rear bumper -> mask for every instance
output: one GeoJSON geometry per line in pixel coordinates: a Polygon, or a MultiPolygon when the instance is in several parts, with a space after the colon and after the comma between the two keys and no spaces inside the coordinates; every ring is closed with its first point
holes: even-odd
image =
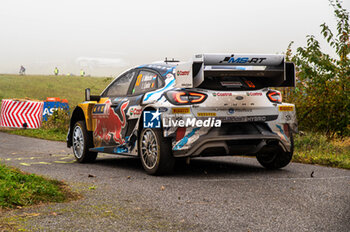
{"type": "Polygon", "coordinates": [[[290,152],[292,145],[290,141],[286,140],[277,134],[270,131],[262,130],[257,133],[245,134],[238,134],[222,135],[220,128],[212,128],[207,134],[203,135],[193,143],[192,143],[188,149],[182,150],[173,150],[174,157],[186,157],[209,156],[232,155],[255,155],[267,146],[271,147],[272,146],[278,147],[286,152],[290,152]]]}

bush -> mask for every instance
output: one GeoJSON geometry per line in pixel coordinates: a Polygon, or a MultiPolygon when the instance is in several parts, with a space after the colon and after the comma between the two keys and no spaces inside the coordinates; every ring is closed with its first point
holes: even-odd
{"type": "Polygon", "coordinates": [[[347,10],[343,9],[339,0],[329,2],[333,7],[337,22],[337,31],[336,36],[325,23],[321,25],[321,33],[329,44],[335,51],[338,57],[334,59],[329,55],[322,52],[319,43],[313,35],[307,36],[307,46],[297,48],[297,52],[293,56],[291,48],[293,41],[289,44],[286,55],[287,60],[291,60],[296,64],[297,72],[297,81],[295,89],[285,89],[282,91],[285,99],[296,104],[300,128],[303,130],[307,130],[325,132],[329,138],[336,135],[345,136],[350,135],[350,61],[349,57],[350,51],[350,45],[349,36],[350,32],[349,19],[349,14],[347,10]]]}
{"type": "Polygon", "coordinates": [[[293,158],[293,161],[297,162],[314,164],[318,164],[332,167],[336,167],[350,169],[350,138],[343,138],[335,137],[331,139],[323,134],[317,133],[308,132],[302,136],[297,134],[294,141],[295,143],[295,150],[293,158]]]}
{"type": "Polygon", "coordinates": [[[63,133],[67,133],[69,126],[70,118],[68,112],[64,110],[60,109],[54,111],[52,115],[48,117],[48,120],[43,122],[42,127],[42,129],[53,130],[63,133]]]}

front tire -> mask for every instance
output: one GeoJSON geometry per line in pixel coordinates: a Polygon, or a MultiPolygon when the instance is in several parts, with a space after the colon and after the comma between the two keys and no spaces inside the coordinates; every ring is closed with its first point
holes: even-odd
{"type": "Polygon", "coordinates": [[[139,141],[139,153],[142,165],[144,169],[148,174],[153,175],[158,175],[171,172],[173,170],[175,159],[172,154],[171,142],[163,137],[161,129],[143,128],[140,134],[139,141]]]}
{"type": "Polygon", "coordinates": [[[90,152],[89,149],[93,147],[93,142],[91,134],[86,130],[86,126],[84,121],[79,121],[77,122],[76,122],[73,128],[72,142],[73,148],[73,153],[76,159],[79,163],[85,163],[92,162],[96,160],[97,154],[96,152],[90,152]]]}

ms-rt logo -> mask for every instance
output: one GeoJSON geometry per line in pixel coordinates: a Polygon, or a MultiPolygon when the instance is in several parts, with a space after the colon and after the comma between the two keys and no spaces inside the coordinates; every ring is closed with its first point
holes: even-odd
{"type": "Polygon", "coordinates": [[[161,128],[161,121],[160,117],[161,113],[157,110],[158,111],[144,111],[143,114],[143,124],[144,128],[161,128]]]}

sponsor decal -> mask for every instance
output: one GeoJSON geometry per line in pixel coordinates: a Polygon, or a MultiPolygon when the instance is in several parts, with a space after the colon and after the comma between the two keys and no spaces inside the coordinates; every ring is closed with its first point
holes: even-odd
{"type": "Polygon", "coordinates": [[[262,96],[262,93],[260,92],[247,92],[247,96],[262,96]]]}
{"type": "Polygon", "coordinates": [[[108,114],[108,117],[102,117],[100,116],[96,117],[96,127],[93,134],[94,136],[94,141],[96,141],[96,145],[101,146],[102,141],[108,144],[113,141],[115,143],[120,145],[126,143],[122,136],[122,130],[126,124],[126,116],[125,111],[129,104],[129,101],[123,102],[119,109],[121,117],[115,111],[111,106],[111,102],[109,99],[106,103],[106,114],[108,114]]]}
{"type": "Polygon", "coordinates": [[[164,107],[160,107],[159,110],[160,112],[164,112],[168,111],[168,108],[164,107]]]}
{"type": "Polygon", "coordinates": [[[280,106],[278,107],[279,111],[293,111],[294,107],[292,106],[280,106]]]}
{"type": "Polygon", "coordinates": [[[173,78],[174,77],[173,74],[169,73],[167,75],[166,73],[166,78],[173,78]]]}
{"type": "Polygon", "coordinates": [[[150,81],[156,79],[157,75],[150,74],[152,75],[146,75],[144,76],[144,80],[142,81],[150,81]]]}
{"type": "Polygon", "coordinates": [[[113,152],[116,153],[128,153],[128,148],[124,146],[119,146],[121,147],[117,147],[113,149],[113,152]]]}
{"type": "Polygon", "coordinates": [[[280,133],[278,133],[282,140],[283,139],[287,141],[288,141],[288,139],[281,126],[280,125],[276,125],[276,126],[279,130],[280,133]]]}
{"type": "Polygon", "coordinates": [[[94,109],[93,107],[93,112],[91,113],[96,114],[102,114],[104,113],[105,105],[106,104],[95,104],[94,109]]]}
{"type": "Polygon", "coordinates": [[[143,114],[144,119],[143,117],[144,128],[161,128],[161,124],[160,117],[161,113],[157,110],[158,111],[144,111],[143,114]]]}
{"type": "Polygon", "coordinates": [[[214,112],[201,112],[197,113],[197,116],[200,117],[215,117],[216,115],[216,113],[214,112]]]}
{"type": "Polygon", "coordinates": [[[177,76],[182,76],[189,75],[190,71],[184,71],[178,70],[177,72],[177,76]]]}
{"type": "Polygon", "coordinates": [[[139,74],[137,78],[137,80],[135,86],[139,86],[142,78],[142,74],[139,74]]]}
{"type": "Polygon", "coordinates": [[[290,121],[292,119],[291,116],[292,115],[287,114],[285,117],[286,121],[290,121]]]}
{"type": "Polygon", "coordinates": [[[233,94],[229,92],[228,93],[216,92],[218,93],[215,92],[211,94],[215,97],[218,96],[222,97],[223,96],[233,96],[233,94]]]}
{"type": "Polygon", "coordinates": [[[130,113],[131,117],[133,115],[141,115],[142,111],[142,109],[141,108],[131,107],[130,109],[130,113]]]}
{"type": "Polygon", "coordinates": [[[219,63],[228,63],[236,64],[234,63],[243,64],[247,63],[252,64],[257,64],[261,63],[268,58],[260,57],[256,58],[242,57],[234,57],[234,55],[233,53],[230,57],[226,57],[221,61],[219,63]]]}
{"type": "Polygon", "coordinates": [[[252,112],[252,110],[250,109],[236,109],[235,112],[246,112],[244,113],[252,112]]]}
{"type": "Polygon", "coordinates": [[[194,128],[191,132],[186,135],[174,146],[173,150],[180,150],[183,146],[187,144],[190,138],[194,135],[195,135],[196,132],[200,130],[199,126],[198,128],[194,128]]]}
{"type": "Polygon", "coordinates": [[[178,120],[170,118],[163,118],[163,126],[166,127],[221,127],[221,120],[219,119],[213,118],[209,118],[204,120],[193,118],[189,118],[178,120]]]}
{"type": "Polygon", "coordinates": [[[190,108],[188,107],[184,107],[182,108],[172,108],[172,114],[189,114],[190,112],[190,108]]]}
{"type": "Polygon", "coordinates": [[[222,117],[218,117],[216,118],[220,120],[223,122],[254,122],[265,121],[269,121],[277,119],[278,115],[274,116],[232,116],[222,117]]]}

